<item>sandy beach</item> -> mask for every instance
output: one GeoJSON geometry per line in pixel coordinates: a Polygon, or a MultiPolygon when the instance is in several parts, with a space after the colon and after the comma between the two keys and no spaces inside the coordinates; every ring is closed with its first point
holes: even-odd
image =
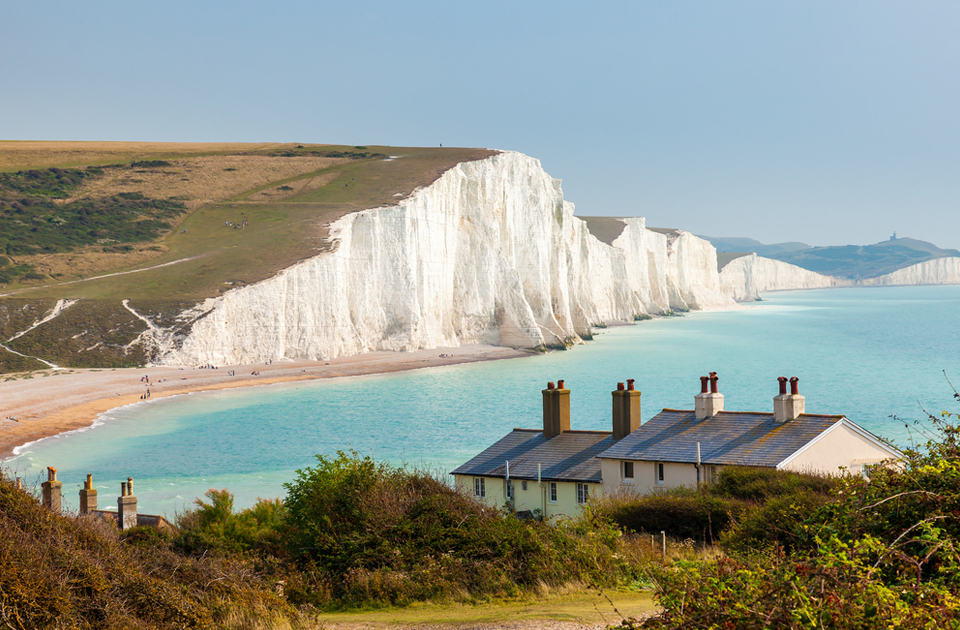
{"type": "Polygon", "coordinates": [[[508,348],[483,345],[469,345],[452,348],[438,348],[408,352],[375,352],[323,361],[293,360],[276,360],[271,363],[219,366],[215,369],[192,367],[166,367],[107,369],[54,369],[24,374],[0,375],[0,460],[12,456],[14,448],[32,441],[88,426],[102,413],[114,408],[138,402],[149,391],[152,399],[193,392],[243,387],[283,382],[365,375],[526,356],[530,353],[508,348]]]}

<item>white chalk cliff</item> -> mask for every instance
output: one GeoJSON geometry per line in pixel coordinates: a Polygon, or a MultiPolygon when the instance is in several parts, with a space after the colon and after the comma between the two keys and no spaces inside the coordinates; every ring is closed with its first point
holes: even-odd
{"type": "Polygon", "coordinates": [[[157,340],[162,364],[240,364],[284,357],[322,359],[377,350],[397,351],[475,343],[531,348],[574,344],[595,325],[677,310],[731,308],[735,302],[722,293],[713,246],[683,230],[665,234],[646,229],[643,218],[624,219],[624,230],[610,246],[595,238],[562,195],[560,182],[546,175],[537,159],[506,151],[480,161],[462,163],[444,173],[435,183],[416,191],[398,205],[362,211],[345,216],[332,226],[333,250],[301,262],[258,284],[236,289],[195,308],[187,317],[197,317],[188,335],[175,339],[157,340]]]}
{"type": "Polygon", "coordinates": [[[755,254],[749,254],[735,259],[724,266],[719,275],[722,291],[739,302],[759,300],[761,293],[771,291],[821,288],[851,285],[851,281],[821,274],[784,262],[759,256],[755,254]]]}
{"type": "Polygon", "coordinates": [[[860,281],[864,285],[931,285],[960,284],[960,257],[944,257],[927,261],[903,268],[885,275],[860,281]]]}

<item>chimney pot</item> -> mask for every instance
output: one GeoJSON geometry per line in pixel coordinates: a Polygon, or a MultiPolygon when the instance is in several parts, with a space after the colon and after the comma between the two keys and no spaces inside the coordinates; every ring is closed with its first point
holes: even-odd
{"type": "Polygon", "coordinates": [[[92,486],[92,474],[88,474],[83,488],[79,491],[80,503],[80,514],[88,514],[96,510],[98,501],[97,497],[98,493],[92,486]]]}
{"type": "Polygon", "coordinates": [[[121,497],[118,498],[118,522],[120,530],[125,530],[129,528],[137,526],[137,499],[133,493],[133,478],[129,477],[127,481],[121,484],[121,497]]]}
{"type": "Polygon", "coordinates": [[[58,481],[56,477],[56,469],[48,466],[48,480],[41,484],[42,493],[41,498],[42,505],[51,511],[59,513],[61,511],[62,493],[62,482],[58,481]]]}
{"type": "Polygon", "coordinates": [[[565,380],[561,379],[557,382],[557,389],[564,389],[564,381],[565,380]]]}
{"type": "Polygon", "coordinates": [[[616,442],[640,427],[641,392],[634,390],[635,379],[626,379],[627,386],[624,390],[624,383],[619,383],[616,391],[612,392],[613,415],[612,420],[613,438],[616,442]]]}
{"type": "Polygon", "coordinates": [[[561,379],[559,388],[555,387],[553,382],[548,383],[547,389],[542,391],[543,399],[543,427],[544,438],[549,439],[570,429],[570,391],[563,388],[563,383],[561,379]]]}
{"type": "Polygon", "coordinates": [[[799,390],[798,386],[799,378],[794,376],[790,378],[791,390],[791,395],[799,395],[799,390]]]}
{"type": "Polygon", "coordinates": [[[787,392],[787,383],[788,379],[782,376],[777,379],[779,383],[779,394],[784,396],[787,392]]]}
{"type": "Polygon", "coordinates": [[[702,420],[715,416],[718,412],[723,411],[723,395],[718,393],[717,383],[718,379],[716,372],[710,372],[708,377],[701,377],[701,393],[695,396],[695,419],[702,420]],[[709,380],[710,386],[710,390],[708,393],[706,385],[709,380]]]}

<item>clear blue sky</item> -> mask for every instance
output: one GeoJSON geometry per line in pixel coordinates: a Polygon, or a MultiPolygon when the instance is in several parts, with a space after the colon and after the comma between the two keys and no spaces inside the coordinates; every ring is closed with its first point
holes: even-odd
{"type": "Polygon", "coordinates": [[[960,249],[960,2],[817,1],[564,3],[564,2],[106,2],[9,1],[0,4],[0,139],[204,141],[289,141],[361,144],[477,146],[517,150],[539,158],[581,214],[647,216],[649,225],[684,228],[699,234],[754,237],[765,242],[799,240],[814,244],[864,244],[886,239],[892,231],[960,249]]]}

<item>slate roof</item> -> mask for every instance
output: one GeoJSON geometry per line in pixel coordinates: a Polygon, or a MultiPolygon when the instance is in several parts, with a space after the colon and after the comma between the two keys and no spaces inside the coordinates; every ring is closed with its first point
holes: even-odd
{"type": "Polygon", "coordinates": [[[701,448],[701,463],[706,464],[775,467],[833,425],[845,419],[843,415],[824,415],[804,414],[786,423],[776,423],[772,413],[722,411],[710,418],[697,421],[694,411],[665,409],[598,457],[624,460],[693,463],[697,461],[696,445],[699,441],[701,448]]]}
{"type": "Polygon", "coordinates": [[[505,461],[510,461],[510,479],[537,479],[538,462],[541,466],[541,478],[548,481],[601,482],[600,461],[595,457],[615,444],[611,432],[593,431],[566,431],[550,439],[545,439],[542,430],[526,429],[515,429],[504,437],[467,462],[455,469],[451,474],[504,478],[506,474],[505,461]]]}

